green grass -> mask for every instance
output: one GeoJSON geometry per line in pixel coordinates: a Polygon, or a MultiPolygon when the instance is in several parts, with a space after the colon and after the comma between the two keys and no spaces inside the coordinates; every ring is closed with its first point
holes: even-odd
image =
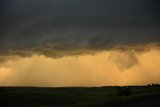
{"type": "Polygon", "coordinates": [[[91,88],[79,87],[72,88],[74,87],[62,88],[45,88],[25,87],[1,87],[0,90],[0,107],[11,106],[24,107],[28,106],[33,107],[87,107],[115,107],[119,107],[128,103],[132,103],[138,101],[155,97],[160,97],[160,87],[155,87],[137,86],[133,86],[129,88],[133,94],[127,97],[125,96],[117,96],[116,92],[117,92],[118,87],[95,87],[91,88]]]}

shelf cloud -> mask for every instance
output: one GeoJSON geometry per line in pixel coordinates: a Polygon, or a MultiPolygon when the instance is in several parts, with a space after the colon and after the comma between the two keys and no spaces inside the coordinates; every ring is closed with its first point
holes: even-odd
{"type": "Polygon", "coordinates": [[[160,2],[156,0],[96,0],[0,0],[0,12],[1,16],[0,21],[0,61],[4,60],[6,56],[15,56],[27,57],[31,56],[35,54],[44,55],[48,57],[57,58],[65,56],[79,55],[84,54],[92,54],[98,51],[103,51],[113,49],[119,47],[131,47],[151,44],[155,44],[159,47],[160,39],[160,21],[159,6],[160,2]]]}

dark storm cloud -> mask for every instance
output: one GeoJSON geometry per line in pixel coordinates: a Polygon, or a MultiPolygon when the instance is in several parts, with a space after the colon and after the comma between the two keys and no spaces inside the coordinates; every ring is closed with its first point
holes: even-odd
{"type": "Polygon", "coordinates": [[[82,54],[87,52],[92,54],[92,51],[103,50],[122,45],[135,45],[139,44],[160,43],[160,15],[159,0],[0,0],[0,15],[1,13],[0,22],[0,55],[12,55],[29,56],[33,54],[43,54],[47,56],[62,57],[60,56],[69,55],[82,54]]]}

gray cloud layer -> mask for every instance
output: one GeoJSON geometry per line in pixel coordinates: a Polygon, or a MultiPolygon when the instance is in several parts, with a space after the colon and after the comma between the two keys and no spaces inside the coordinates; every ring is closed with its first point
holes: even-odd
{"type": "Polygon", "coordinates": [[[160,15],[159,0],[0,0],[0,15],[1,13],[0,22],[0,55],[14,55],[27,56],[31,55],[35,53],[39,54],[43,54],[47,56],[62,57],[60,56],[68,55],[81,54],[85,52],[89,52],[92,53],[92,51],[103,50],[117,46],[122,45],[130,45],[154,43],[160,43],[160,15]]]}

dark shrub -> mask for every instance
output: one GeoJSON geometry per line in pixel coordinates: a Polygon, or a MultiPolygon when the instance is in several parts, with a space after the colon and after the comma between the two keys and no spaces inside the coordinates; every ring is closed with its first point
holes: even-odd
{"type": "Polygon", "coordinates": [[[117,93],[116,91],[117,96],[127,96],[127,97],[132,94],[131,90],[127,87],[118,87],[117,93]]]}

